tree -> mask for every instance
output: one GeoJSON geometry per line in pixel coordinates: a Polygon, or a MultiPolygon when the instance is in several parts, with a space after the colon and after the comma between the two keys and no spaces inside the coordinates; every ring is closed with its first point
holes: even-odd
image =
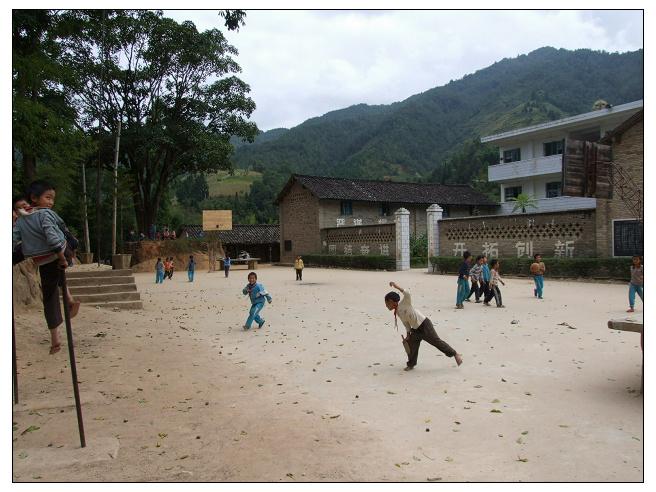
{"type": "Polygon", "coordinates": [[[77,95],[77,102],[83,113],[85,126],[90,129],[99,123],[102,131],[99,137],[106,164],[110,162],[112,139],[107,137],[114,131],[120,118],[122,125],[120,163],[131,177],[134,207],[139,229],[147,234],[156,217],[164,195],[172,181],[185,174],[210,172],[231,168],[230,156],[233,149],[229,141],[233,135],[252,142],[257,132],[256,124],[246,121],[256,107],[248,96],[249,86],[234,75],[241,69],[231,56],[237,53],[217,28],[199,33],[192,22],[178,23],[162,16],[161,11],[70,11],[70,22],[77,25],[78,36],[68,47],[71,62],[83,83],[77,95]]]}
{"type": "Polygon", "coordinates": [[[73,77],[71,69],[64,63],[62,41],[68,34],[59,14],[49,10],[12,10],[12,134],[14,163],[20,167],[14,177],[17,187],[22,189],[37,177],[37,163],[46,167],[38,174],[42,176],[46,173],[58,184],[63,185],[70,179],[74,169],[92,150],[90,142],[76,124],[77,112],[72,103],[69,90],[73,77]]]}
{"type": "Polygon", "coordinates": [[[524,193],[521,193],[516,197],[508,199],[515,202],[512,212],[513,213],[521,209],[521,213],[526,213],[526,208],[531,207],[536,209],[538,208],[536,204],[537,200],[524,193]]]}

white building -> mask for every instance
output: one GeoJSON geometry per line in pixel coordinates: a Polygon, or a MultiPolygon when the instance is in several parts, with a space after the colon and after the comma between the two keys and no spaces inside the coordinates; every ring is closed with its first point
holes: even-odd
{"type": "Polygon", "coordinates": [[[559,211],[577,209],[596,209],[596,198],[562,196],[563,151],[566,139],[582,140],[597,142],[609,131],[643,108],[643,101],[639,100],[621,105],[589,112],[562,119],[492,135],[481,138],[481,142],[499,145],[500,163],[488,167],[488,181],[500,184],[501,214],[511,213],[514,205],[509,199],[523,193],[537,200],[536,204],[538,208],[530,211],[540,212],[559,211]]]}

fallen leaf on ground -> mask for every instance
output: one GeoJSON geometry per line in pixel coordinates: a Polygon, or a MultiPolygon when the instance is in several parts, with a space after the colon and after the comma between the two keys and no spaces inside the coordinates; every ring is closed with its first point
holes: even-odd
{"type": "Polygon", "coordinates": [[[40,429],[40,427],[39,426],[31,425],[23,431],[22,430],[21,435],[23,435],[27,433],[35,431],[40,429]]]}

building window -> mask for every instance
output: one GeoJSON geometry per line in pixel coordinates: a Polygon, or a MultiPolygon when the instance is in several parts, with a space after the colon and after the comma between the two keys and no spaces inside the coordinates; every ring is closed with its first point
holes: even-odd
{"type": "Polygon", "coordinates": [[[554,155],[563,154],[563,141],[562,140],[549,142],[544,143],[544,156],[549,156],[554,155]]]}
{"type": "Polygon", "coordinates": [[[614,247],[613,252],[614,256],[622,256],[643,255],[643,228],[642,224],[634,220],[615,220],[613,223],[613,239],[614,247]]]}
{"type": "Polygon", "coordinates": [[[352,207],[352,201],[341,201],[340,204],[340,215],[344,216],[353,214],[352,207]]]}
{"type": "Polygon", "coordinates": [[[558,197],[562,195],[562,186],[560,181],[556,182],[551,182],[546,184],[546,196],[547,198],[551,198],[558,197]]]}
{"type": "Polygon", "coordinates": [[[505,150],[503,153],[503,161],[504,163],[520,161],[521,159],[521,155],[520,148],[514,148],[516,149],[505,150]]]}
{"type": "Polygon", "coordinates": [[[292,241],[290,240],[285,240],[284,243],[284,248],[286,252],[288,252],[292,251],[292,241]]]}
{"type": "Polygon", "coordinates": [[[518,195],[522,193],[522,186],[516,186],[512,187],[505,187],[504,190],[504,200],[507,201],[512,198],[516,198],[518,195]]]}
{"type": "Polygon", "coordinates": [[[390,204],[385,202],[382,202],[380,208],[380,215],[383,216],[389,216],[390,214],[390,204]]]}

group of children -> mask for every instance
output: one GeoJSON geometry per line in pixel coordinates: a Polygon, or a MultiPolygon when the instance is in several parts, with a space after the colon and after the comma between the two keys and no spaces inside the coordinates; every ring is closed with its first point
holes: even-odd
{"type": "MultiPolygon", "coordinates": [[[[161,257],[158,257],[155,265],[156,277],[156,283],[163,283],[165,278],[172,279],[174,271],[174,260],[172,256],[170,257],[166,257],[164,261],[162,261],[161,257]]],[[[191,282],[193,279],[193,273],[190,278],[191,282]]]]}
{"type": "Polygon", "coordinates": [[[456,308],[461,309],[465,308],[463,302],[470,302],[470,297],[474,294],[476,303],[483,302],[484,305],[489,306],[489,303],[494,297],[497,307],[501,308],[505,307],[502,302],[501,292],[498,285],[500,284],[505,285],[499,274],[500,264],[499,259],[493,259],[488,263],[487,256],[481,255],[477,256],[473,266],[470,266],[473,258],[469,251],[465,251],[463,255],[463,262],[459,269],[457,285],[458,284],[456,299],[456,308]],[[471,286],[468,284],[471,279],[471,286]]]}

